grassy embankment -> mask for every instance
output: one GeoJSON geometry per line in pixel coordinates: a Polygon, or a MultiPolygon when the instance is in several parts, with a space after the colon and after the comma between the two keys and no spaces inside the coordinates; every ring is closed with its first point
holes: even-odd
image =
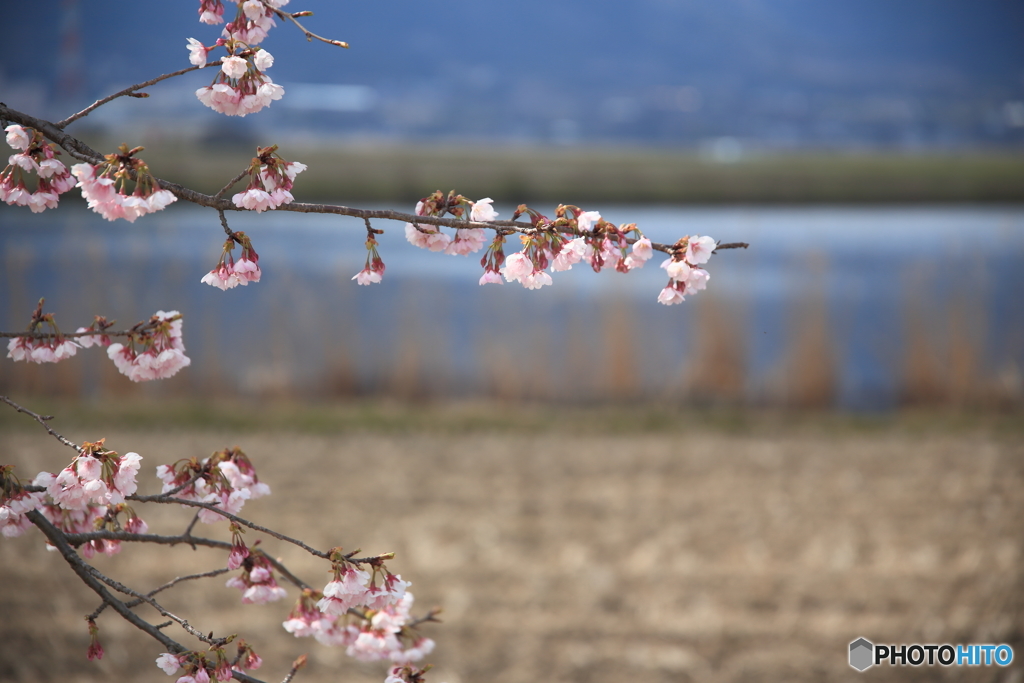
{"type": "MultiPolygon", "coordinates": [[[[993,153],[936,154],[828,153],[753,155],[734,163],[716,163],[692,152],[615,148],[468,148],[431,146],[306,148],[286,145],[280,152],[289,160],[300,160],[310,166],[294,192],[299,200],[410,202],[438,188],[456,190],[470,197],[492,196],[502,203],[529,202],[802,203],[1024,202],[1024,156],[993,153]]],[[[203,150],[197,146],[157,142],[147,146],[146,159],[159,176],[212,194],[249,162],[254,150],[246,145],[203,150]]],[[[93,141],[101,150],[117,142],[93,141]]]]}

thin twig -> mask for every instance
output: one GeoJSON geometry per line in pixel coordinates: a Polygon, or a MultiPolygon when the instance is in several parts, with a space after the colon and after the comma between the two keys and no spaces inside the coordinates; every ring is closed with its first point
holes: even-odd
{"type": "Polygon", "coordinates": [[[53,416],[46,416],[40,415],[19,405],[6,396],[0,395],[0,400],[12,407],[18,412],[28,415],[36,420],[52,436],[65,445],[73,449],[77,452],[81,452],[81,448],[77,445],[54,430],[49,426],[47,421],[53,419],[53,416]]]}
{"type": "Polygon", "coordinates": [[[186,536],[170,536],[151,534],[135,534],[125,531],[98,530],[84,533],[69,533],[65,534],[68,543],[74,546],[79,546],[94,540],[110,540],[124,542],[140,542],[174,546],[174,545],[185,544],[230,550],[233,545],[229,542],[200,537],[186,536]]]}
{"type": "Polygon", "coordinates": [[[348,48],[349,44],[345,42],[325,38],[311,32],[298,22],[294,15],[276,8],[270,7],[280,18],[291,21],[302,31],[307,38],[307,41],[314,39],[339,47],[348,48]]]}
{"type": "Polygon", "coordinates": [[[165,495],[138,496],[133,494],[125,499],[140,502],[150,502],[167,504],[174,503],[211,510],[228,519],[244,526],[297,546],[318,557],[330,560],[330,554],[311,547],[299,540],[285,535],[227,512],[219,508],[215,504],[178,498],[165,495]]]}
{"type": "Polygon", "coordinates": [[[291,669],[281,683],[290,683],[298,671],[306,665],[307,659],[307,655],[303,654],[293,662],[291,669]]]}
{"type": "MultiPolygon", "coordinates": [[[[226,573],[231,570],[226,568],[223,568],[199,574],[194,574],[175,578],[171,581],[162,585],[146,594],[149,598],[157,594],[172,587],[178,583],[191,580],[214,577],[226,573]]],[[[87,619],[95,620],[109,604],[104,602],[92,613],[88,615],[87,619]]],[[[144,603],[141,598],[126,603],[127,607],[132,608],[144,603]]]]}
{"type": "Polygon", "coordinates": [[[256,551],[261,555],[287,580],[301,590],[312,589],[312,587],[293,574],[283,563],[269,555],[265,550],[259,547],[256,551]]]}
{"type": "Polygon", "coordinates": [[[241,172],[235,177],[217,193],[213,195],[215,199],[221,199],[228,190],[229,190],[243,178],[250,173],[248,168],[241,172]]]}
{"type": "Polygon", "coordinates": [[[211,638],[189,624],[187,620],[177,616],[170,612],[154,599],[138,592],[105,575],[93,566],[83,563],[89,572],[96,578],[117,591],[135,598],[139,601],[149,605],[155,609],[163,616],[177,623],[181,628],[194,637],[212,647],[221,647],[228,642],[228,638],[211,638]]]}
{"type": "Polygon", "coordinates": [[[224,211],[218,208],[218,213],[221,224],[223,228],[229,239],[233,237],[233,233],[228,225],[226,217],[224,211]]]}
{"type": "Polygon", "coordinates": [[[184,652],[188,649],[167,636],[130,610],[126,605],[111,594],[90,572],[91,567],[81,559],[65,538],[64,534],[54,526],[36,509],[26,513],[27,518],[41,531],[53,547],[55,547],[79,578],[127,621],[154,638],[172,653],[184,652]]]}
{"type": "MultiPolygon", "coordinates": [[[[191,534],[195,526],[199,520],[199,512],[197,511],[190,522],[183,535],[186,539],[192,539],[191,534]]],[[[195,547],[193,544],[193,550],[195,547]]],[[[168,492],[169,494],[172,492],[168,492]]]]}
{"type": "Polygon", "coordinates": [[[203,66],[194,66],[174,72],[162,75],[148,81],[134,85],[97,101],[92,104],[81,111],[53,125],[57,128],[62,130],[71,123],[86,116],[97,108],[117,98],[133,94],[137,91],[155,84],[161,81],[187,73],[209,67],[216,67],[220,68],[222,66],[220,62],[212,62],[203,66]]]}
{"type": "MultiPolygon", "coordinates": [[[[187,533],[179,536],[169,536],[149,534],[135,534],[125,531],[100,530],[76,534],[66,533],[65,537],[69,545],[77,547],[94,540],[107,540],[111,541],[149,543],[173,546],[183,544],[188,544],[195,548],[199,546],[221,549],[230,551],[234,546],[229,542],[200,537],[194,537],[187,533]]],[[[312,587],[294,574],[280,561],[270,555],[260,547],[253,550],[262,555],[282,576],[299,589],[311,589],[312,587]]],[[[357,564],[363,560],[354,560],[357,564]]]]}

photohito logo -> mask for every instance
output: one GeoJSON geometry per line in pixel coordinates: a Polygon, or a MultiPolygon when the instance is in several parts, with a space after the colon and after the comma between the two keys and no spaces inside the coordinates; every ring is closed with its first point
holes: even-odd
{"type": "Polygon", "coordinates": [[[1013,649],[1008,645],[983,644],[957,645],[946,644],[876,645],[861,637],[849,644],[849,665],[862,673],[871,666],[886,663],[891,666],[902,665],[919,666],[923,665],[960,666],[1008,666],[1013,660],[1013,649]]]}

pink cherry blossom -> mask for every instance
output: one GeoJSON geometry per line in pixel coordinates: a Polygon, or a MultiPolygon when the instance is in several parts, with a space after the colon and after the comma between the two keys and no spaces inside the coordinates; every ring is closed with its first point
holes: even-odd
{"type": "Polygon", "coordinates": [[[688,242],[686,260],[692,265],[699,265],[707,262],[710,258],[717,245],[713,238],[706,236],[690,236],[688,242]]]}
{"type": "Polygon", "coordinates": [[[684,300],[683,293],[678,288],[678,283],[667,285],[662,291],[661,291],[657,299],[659,303],[666,305],[670,305],[682,303],[684,300]]]}
{"type": "Polygon", "coordinates": [[[193,38],[189,38],[186,46],[189,51],[189,57],[190,63],[196,66],[203,67],[207,64],[208,50],[201,42],[193,38]]]}
{"type": "Polygon", "coordinates": [[[317,608],[325,614],[344,615],[350,608],[365,605],[370,575],[366,572],[346,563],[345,567],[336,570],[334,579],[326,585],[323,591],[323,597],[317,604],[317,608]]]}
{"type": "Polygon", "coordinates": [[[505,284],[501,276],[497,271],[486,270],[479,280],[479,285],[490,284],[505,284]]]}
{"type": "Polygon", "coordinates": [[[627,267],[631,269],[642,268],[646,262],[652,258],[654,253],[650,239],[643,237],[633,243],[632,252],[625,259],[627,267]]]}
{"type": "Polygon", "coordinates": [[[580,237],[568,241],[561,245],[561,249],[552,261],[551,270],[557,272],[571,270],[572,266],[581,261],[585,254],[587,247],[585,238],[580,237]]]}
{"type": "Polygon", "coordinates": [[[486,232],[484,229],[457,229],[454,238],[444,250],[446,254],[455,255],[467,255],[478,251],[482,249],[487,239],[486,232]]]}
{"type": "Polygon", "coordinates": [[[510,282],[519,280],[530,275],[534,272],[534,266],[532,261],[524,254],[520,252],[512,255],[507,258],[501,272],[505,279],[510,282]]]}
{"type": "Polygon", "coordinates": [[[352,278],[360,285],[368,285],[381,282],[382,278],[381,274],[372,270],[370,266],[367,266],[352,278]]]}
{"type": "Polygon", "coordinates": [[[372,584],[367,590],[366,597],[364,605],[369,609],[382,610],[401,601],[404,597],[411,583],[402,580],[400,576],[387,573],[381,585],[377,586],[372,584]]]}
{"type": "Polygon", "coordinates": [[[474,222],[487,222],[495,220],[499,214],[494,209],[492,205],[493,200],[490,198],[486,198],[474,202],[470,217],[470,220],[474,222]]]}
{"type": "Polygon", "coordinates": [[[239,79],[246,74],[248,67],[248,63],[246,59],[236,56],[226,56],[222,58],[222,65],[221,70],[227,77],[234,80],[239,79]]]}
{"type": "Polygon", "coordinates": [[[689,276],[686,281],[686,293],[691,294],[706,289],[707,283],[710,278],[710,274],[705,270],[698,268],[692,268],[689,276]]]}
{"type": "Polygon", "coordinates": [[[588,212],[582,212],[579,216],[577,220],[578,229],[582,232],[588,232],[592,230],[595,224],[601,220],[601,216],[599,212],[595,211],[590,211],[588,212]]]}
{"type": "Polygon", "coordinates": [[[162,653],[156,660],[156,665],[168,675],[174,675],[180,668],[180,661],[178,655],[167,653],[162,653]]]}
{"type": "Polygon", "coordinates": [[[31,137],[25,129],[19,125],[13,124],[5,127],[6,137],[6,141],[9,146],[15,149],[26,151],[31,143],[31,137]]]}
{"type": "Polygon", "coordinates": [[[261,71],[265,71],[273,66],[274,62],[274,58],[271,53],[263,49],[258,50],[253,59],[253,62],[257,69],[261,71]]]}
{"type": "Polygon", "coordinates": [[[223,17],[224,8],[221,0],[200,0],[200,6],[199,10],[200,18],[200,22],[208,24],[218,24],[223,23],[223,17]]]}
{"type": "Polygon", "coordinates": [[[538,289],[546,285],[552,285],[552,279],[550,275],[543,271],[537,270],[530,274],[520,278],[520,281],[523,286],[528,289],[538,289]]]}
{"type": "Polygon", "coordinates": [[[438,227],[426,224],[419,225],[419,229],[411,223],[405,224],[405,232],[408,241],[415,246],[437,252],[446,250],[452,239],[446,234],[440,231],[438,227]]]}
{"type": "Polygon", "coordinates": [[[684,282],[690,277],[691,267],[686,261],[680,261],[670,258],[663,261],[660,267],[666,270],[667,274],[673,281],[684,282]]]}

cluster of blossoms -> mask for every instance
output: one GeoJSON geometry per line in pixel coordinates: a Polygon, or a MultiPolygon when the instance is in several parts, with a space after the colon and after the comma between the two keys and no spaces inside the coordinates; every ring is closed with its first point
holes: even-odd
{"type": "MultiPolygon", "coordinates": [[[[45,493],[26,491],[12,474],[13,466],[9,465],[0,465],[0,534],[6,537],[16,537],[22,535],[31,524],[25,515],[29,511],[39,508],[46,503],[45,493]]],[[[43,481],[33,481],[33,486],[44,486],[43,481]]]]}
{"type": "Polygon", "coordinates": [[[361,661],[390,661],[401,664],[420,660],[434,649],[434,641],[417,633],[409,615],[414,599],[407,589],[410,584],[387,571],[382,562],[391,555],[382,556],[370,562],[371,572],[358,568],[336,549],[331,553],[334,558],[333,578],[325,587],[322,594],[307,590],[302,593],[283,627],[298,638],[312,636],[324,645],[345,646],[348,655],[361,661]]]}
{"type": "MultiPolygon", "coordinates": [[[[484,272],[479,281],[479,285],[518,282],[528,289],[536,289],[552,284],[551,273],[569,270],[577,263],[587,262],[596,273],[609,266],[622,274],[642,267],[653,257],[656,246],[634,224],[615,225],[604,220],[599,212],[582,210],[572,205],[558,205],[554,221],[521,204],[512,216],[512,222],[523,215],[528,215],[532,226],[520,235],[522,250],[507,257],[504,251],[505,237],[510,231],[497,226],[497,233],[481,261],[484,272]]],[[[711,237],[691,236],[682,239],[670,247],[657,246],[659,250],[668,251],[672,257],[661,266],[669,270],[670,282],[657,299],[664,304],[680,303],[684,295],[705,289],[709,275],[705,270],[695,267],[706,262],[717,245],[711,237]]],[[[406,223],[406,236],[411,243],[424,249],[462,255],[478,251],[485,241],[483,228],[457,229],[454,239],[435,226],[406,223]]],[[[493,222],[498,215],[487,198],[474,203],[451,191],[446,195],[438,191],[417,203],[415,215],[443,217],[447,213],[459,218],[467,216],[471,222],[493,222]]]]}
{"type": "MultiPolygon", "coordinates": [[[[180,460],[172,465],[159,465],[156,474],[163,482],[162,494],[183,487],[173,495],[179,498],[211,504],[231,514],[238,514],[247,499],[260,497],[270,493],[270,487],[259,480],[249,459],[238,447],[219,451],[201,461],[195,458],[180,460]]],[[[203,508],[198,513],[201,522],[214,523],[226,518],[213,510],[203,508]]]]}
{"type": "Polygon", "coordinates": [[[61,153],[54,149],[37,130],[16,125],[10,125],[5,128],[7,144],[20,152],[9,157],[7,166],[0,174],[0,199],[9,205],[28,206],[32,212],[37,213],[58,206],[59,196],[73,188],[77,183],[63,163],[54,157],[61,153]],[[34,191],[30,191],[25,182],[27,174],[34,174],[37,178],[34,191]]]}
{"type": "MultiPolygon", "coordinates": [[[[479,251],[486,243],[486,231],[481,228],[457,228],[454,238],[442,232],[438,226],[407,223],[405,229],[407,240],[415,246],[432,251],[455,255],[466,255],[479,251]]],[[[430,196],[419,201],[415,210],[416,215],[442,217],[447,213],[457,218],[467,217],[470,222],[493,222],[498,216],[492,205],[492,198],[487,198],[473,202],[451,191],[447,196],[438,190],[430,196]]]]}
{"type": "MultiPolygon", "coordinates": [[[[139,534],[145,533],[149,527],[124,501],[137,490],[136,479],[142,457],[135,453],[128,453],[123,456],[106,449],[101,439],[95,443],[84,442],[78,456],[60,473],[39,472],[31,485],[44,491],[27,491],[13,475],[11,466],[0,466],[0,532],[7,537],[20,536],[31,524],[26,515],[30,510],[37,510],[54,525],[66,533],[86,533],[102,529],[139,534]],[[122,524],[119,517],[123,514],[126,520],[122,524]]],[[[98,552],[113,555],[120,551],[120,543],[114,540],[94,539],[80,547],[86,560],[98,552]]]]}
{"type": "Polygon", "coordinates": [[[259,266],[259,257],[253,248],[250,239],[242,232],[233,232],[223,246],[221,256],[216,267],[202,278],[200,282],[225,290],[241,285],[246,286],[251,282],[259,282],[261,277],[261,270],[259,266]],[[233,255],[233,250],[236,243],[242,247],[241,257],[236,261],[233,255]]]}
{"type": "Polygon", "coordinates": [[[116,343],[110,344],[107,348],[108,355],[120,372],[136,382],[172,377],[181,369],[190,365],[191,361],[184,353],[185,349],[182,339],[182,315],[177,311],[158,311],[148,322],[136,324],[129,332],[129,340],[127,344],[116,343]]]}
{"type": "Polygon", "coordinates": [[[668,305],[681,303],[685,296],[705,289],[710,276],[706,270],[696,267],[707,262],[717,246],[713,238],[705,236],[691,236],[682,239],[674,246],[671,257],[660,265],[669,275],[669,281],[658,297],[659,302],[668,305]]]}
{"type": "Polygon", "coordinates": [[[104,440],[94,443],[84,443],[78,457],[48,484],[47,492],[56,504],[66,510],[84,510],[90,502],[97,505],[116,505],[124,502],[126,497],[134,494],[137,488],[136,479],[142,458],[136,453],[131,452],[121,456],[104,448],[104,440]]]}
{"type": "Polygon", "coordinates": [[[106,346],[108,355],[120,372],[136,382],[171,377],[192,361],[185,355],[182,339],[182,315],[176,311],[159,311],[147,322],[140,322],[128,331],[116,333],[130,337],[128,344],[112,343],[106,330],[113,325],[98,315],[91,326],[78,328],[79,342],[66,339],[56,325],[53,314],[41,312],[45,300],[41,299],[34,312],[25,336],[14,337],[8,344],[8,357],[16,361],[37,362],[56,362],[75,355],[79,347],[106,346]],[[50,332],[44,334],[40,329],[44,323],[50,326],[50,332]]]}
{"type": "Polygon", "coordinates": [[[209,683],[212,679],[224,683],[231,680],[234,672],[259,669],[262,664],[262,659],[243,639],[239,639],[237,654],[232,661],[225,653],[222,646],[208,651],[188,651],[176,654],[163,653],[155,661],[157,666],[169,676],[175,675],[179,670],[184,669],[185,673],[177,679],[176,683],[209,683]]]}
{"type": "Polygon", "coordinates": [[[71,170],[77,179],[90,208],[108,220],[124,219],[133,223],[138,217],[163,209],[178,199],[169,191],[161,188],[144,161],[133,156],[145,148],[139,147],[130,150],[122,143],[117,154],[105,155],[105,161],[95,165],[84,163],[74,165],[71,170]],[[133,192],[126,191],[134,175],[134,187],[133,192]]]}
{"type": "Polygon", "coordinates": [[[367,253],[367,257],[364,269],[351,278],[356,281],[358,285],[368,285],[381,282],[385,271],[385,265],[377,250],[377,242],[374,236],[375,230],[369,229],[366,243],[367,253]]]}
{"type": "Polygon", "coordinates": [[[261,48],[248,46],[247,41],[233,39],[217,41],[217,45],[209,47],[190,37],[186,46],[190,53],[190,61],[194,66],[205,67],[210,50],[222,45],[229,49],[229,54],[221,58],[221,67],[212,83],[197,90],[196,95],[200,102],[220,113],[242,117],[259,111],[284,95],[284,88],[271,80],[264,72],[273,66],[274,58],[269,52],[261,48]]]}
{"type": "Polygon", "coordinates": [[[296,175],[307,169],[306,165],[299,162],[288,162],[277,154],[277,145],[264,148],[257,148],[257,156],[252,159],[248,170],[249,182],[246,191],[233,195],[232,202],[238,207],[260,212],[292,202],[294,198],[291,193],[296,175]]]}
{"type": "MultiPolygon", "coordinates": [[[[260,553],[247,554],[235,568],[242,568],[242,573],[238,576],[231,577],[226,583],[227,587],[237,588],[242,591],[242,604],[263,604],[281,599],[287,596],[285,589],[278,585],[272,571],[272,566],[265,556],[260,553]]],[[[233,563],[229,555],[229,569],[233,563]]],[[[232,556],[238,557],[233,549],[232,556]]]]}
{"type": "Polygon", "coordinates": [[[25,336],[14,337],[8,344],[8,357],[16,361],[22,361],[39,363],[50,362],[58,362],[75,355],[80,347],[78,343],[64,338],[56,324],[52,313],[43,314],[42,309],[45,299],[40,299],[33,314],[25,336]],[[44,337],[35,335],[41,334],[41,328],[46,323],[52,331],[44,337]]]}
{"type": "MultiPolygon", "coordinates": [[[[253,45],[259,44],[276,24],[273,18],[276,10],[288,4],[290,0],[244,0],[240,3],[235,0],[227,0],[237,4],[236,18],[225,26],[222,34],[225,39],[233,39],[253,45]]],[[[215,25],[224,23],[224,6],[222,0],[200,0],[199,14],[201,23],[215,25]]]]}

